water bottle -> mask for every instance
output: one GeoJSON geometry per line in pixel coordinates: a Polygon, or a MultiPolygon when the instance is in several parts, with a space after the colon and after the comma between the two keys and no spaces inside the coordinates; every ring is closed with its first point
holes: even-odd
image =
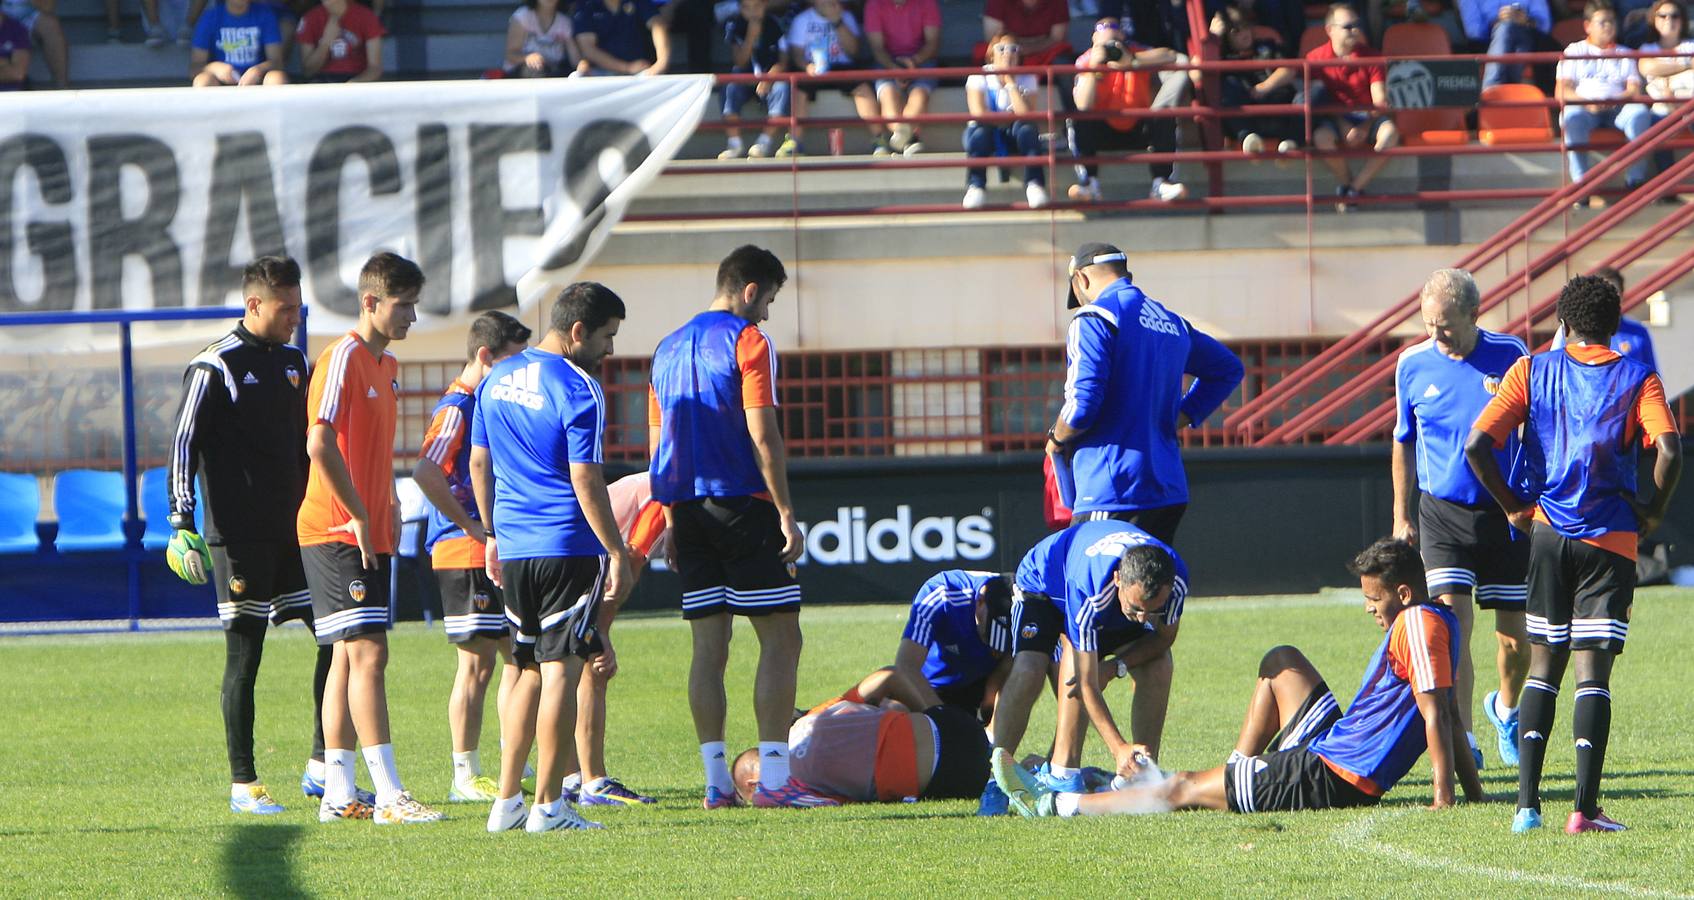
{"type": "Polygon", "coordinates": [[[813,43],[810,48],[810,54],[811,62],[816,70],[816,74],[823,74],[829,72],[830,62],[829,47],[827,39],[813,43]]]}

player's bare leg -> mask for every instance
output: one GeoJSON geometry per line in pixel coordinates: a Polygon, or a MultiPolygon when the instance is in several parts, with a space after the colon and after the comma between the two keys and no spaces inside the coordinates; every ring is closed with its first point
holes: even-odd
{"type": "Polygon", "coordinates": [[[1282,645],[1267,652],[1261,661],[1257,680],[1235,748],[1236,752],[1244,756],[1255,756],[1265,751],[1274,737],[1285,728],[1299,707],[1323,681],[1321,675],[1312,663],[1295,647],[1282,645]]]}
{"type": "Polygon", "coordinates": [[[1060,637],[1063,649],[1058,666],[1057,719],[1050,762],[1056,775],[1064,775],[1066,770],[1079,767],[1090,721],[1077,689],[1072,683],[1076,676],[1076,657],[1074,648],[1065,635],[1060,637]]]}
{"type": "Polygon", "coordinates": [[[1198,809],[1227,810],[1224,778],[1226,769],[1221,766],[1209,770],[1197,772],[1178,772],[1163,781],[1152,785],[1128,787],[1114,791],[1076,796],[1076,815],[1106,815],[1159,813],[1182,809],[1198,809]]]}
{"type": "Polygon", "coordinates": [[[337,641],[333,645],[331,666],[325,683],[324,700],[322,707],[322,723],[326,749],[353,751],[357,746],[357,737],[348,705],[348,665],[345,642],[337,641]]]}
{"type": "Polygon", "coordinates": [[[1149,752],[1156,760],[1160,750],[1163,729],[1167,713],[1174,668],[1173,658],[1168,649],[1162,655],[1130,669],[1130,676],[1135,684],[1131,710],[1131,741],[1146,745],[1149,752]]]}
{"type": "Polygon", "coordinates": [[[1475,609],[1470,593],[1445,593],[1436,598],[1437,602],[1452,609],[1460,624],[1459,647],[1459,665],[1454,688],[1454,697],[1459,707],[1461,723],[1468,736],[1474,734],[1474,702],[1475,672],[1471,648],[1471,638],[1474,633],[1475,609]]]}
{"type": "Polygon", "coordinates": [[[1500,695],[1510,708],[1515,708],[1518,703],[1530,663],[1530,648],[1525,623],[1525,613],[1521,610],[1498,610],[1494,610],[1497,645],[1497,665],[1500,682],[1500,695]]]}
{"type": "Polygon", "coordinates": [[[788,612],[750,618],[760,644],[760,656],[755,680],[754,703],[760,742],[786,742],[792,719],[797,687],[797,671],[803,640],[797,612],[788,612]]]}
{"type": "Polygon", "coordinates": [[[540,664],[541,685],[536,723],[538,754],[536,801],[538,805],[551,803],[560,797],[561,785],[573,754],[576,703],[575,698],[576,681],[581,669],[581,660],[573,656],[562,661],[544,662],[540,664]]]}
{"type": "Polygon", "coordinates": [[[996,703],[993,720],[995,724],[995,746],[1003,748],[1014,755],[1024,736],[1032,709],[1048,676],[1048,654],[1026,651],[1015,655],[1013,665],[996,703]]]}
{"type": "Polygon", "coordinates": [[[386,701],[385,672],[388,656],[388,647],[385,632],[352,636],[339,643],[344,650],[347,666],[346,694],[348,707],[360,744],[367,748],[390,743],[390,725],[386,701]]]}
{"type": "Polygon", "coordinates": [[[690,620],[692,636],[692,652],[688,688],[689,702],[698,740],[702,743],[722,742],[727,708],[724,679],[732,633],[732,617],[725,612],[708,617],[690,620]]]}
{"type": "Polygon", "coordinates": [[[475,638],[457,646],[457,669],[448,704],[449,724],[454,752],[466,752],[478,749],[483,720],[486,692],[493,675],[495,659],[497,655],[496,642],[489,638],[475,638]]]}
{"type": "Polygon", "coordinates": [[[504,678],[501,686],[499,706],[502,751],[499,781],[499,794],[501,798],[509,799],[521,796],[524,767],[535,739],[541,683],[539,666],[518,667],[514,665],[507,668],[517,670],[516,677],[504,678]]]}
{"type": "Polygon", "coordinates": [[[594,670],[592,666],[585,666],[580,677],[576,694],[575,755],[575,771],[579,773],[583,786],[607,776],[604,755],[604,741],[606,729],[606,694],[609,679],[594,670]]]}

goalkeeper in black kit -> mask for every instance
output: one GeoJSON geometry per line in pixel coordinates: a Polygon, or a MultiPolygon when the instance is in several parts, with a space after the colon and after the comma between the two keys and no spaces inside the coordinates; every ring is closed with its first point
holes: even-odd
{"type": "MultiPolygon", "coordinates": [[[[303,351],[287,343],[301,320],[300,268],[292,259],[267,255],[247,265],[243,278],[244,317],[232,331],[205,347],[188,365],[171,449],[168,486],[173,534],[165,554],[171,570],[192,585],[213,581],[227,648],[221,698],[231,776],[230,809],[235,813],[265,815],[284,811],[256,776],[253,747],[254,691],[267,625],[299,618],[311,626],[312,612],[296,536],[295,518],[307,481],[306,427],[307,365],[303,351]],[[205,534],[196,532],[196,474],[204,507],[205,534]]],[[[318,647],[313,685],[315,730],[312,756],[301,784],[308,796],[323,793],[321,703],[333,648],[318,647]]]]}

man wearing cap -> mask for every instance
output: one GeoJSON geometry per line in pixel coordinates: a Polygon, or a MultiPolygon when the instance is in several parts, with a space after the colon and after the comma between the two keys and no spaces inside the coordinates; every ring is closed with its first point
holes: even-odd
{"type": "Polygon", "coordinates": [[[1172,543],[1189,497],[1177,439],[1177,428],[1198,426],[1236,389],[1244,375],[1242,364],[1230,350],[1151,298],[1133,284],[1123,251],[1107,243],[1084,243],[1070,261],[1068,308],[1076,310],[1067,332],[1064,404],[1054,425],[1048,430],[1047,453],[1054,458],[1061,485],[1075,487],[1067,495],[1074,522],[1109,518],[1130,522],[1166,544],[1172,543]],[[1193,385],[1183,390],[1184,375],[1194,376],[1193,385]]]}

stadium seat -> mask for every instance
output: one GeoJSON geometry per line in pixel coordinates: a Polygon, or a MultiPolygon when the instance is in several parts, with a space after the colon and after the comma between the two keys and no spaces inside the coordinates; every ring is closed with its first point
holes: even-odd
{"type": "MultiPolygon", "coordinates": [[[[1403,136],[1403,143],[1408,146],[1442,145],[1449,146],[1467,144],[1470,139],[1462,109],[1410,110],[1396,112],[1395,120],[1403,136]]],[[[1442,28],[1434,24],[1408,22],[1391,26],[1385,33],[1382,52],[1391,57],[1436,57],[1451,55],[1450,39],[1442,28]]]]}
{"type": "Polygon", "coordinates": [[[54,505],[59,525],[55,546],[61,551],[101,551],[122,549],[125,543],[123,520],[126,502],[123,475],[118,472],[73,469],[61,472],[54,477],[53,493],[54,505]]]}
{"type": "Polygon", "coordinates": [[[39,537],[35,528],[40,506],[39,487],[35,476],[25,473],[0,473],[0,553],[35,553],[39,548],[39,537]]]}
{"type": "Polygon", "coordinates": [[[1255,42],[1268,42],[1276,45],[1280,51],[1283,39],[1281,33],[1276,29],[1270,26],[1261,24],[1251,27],[1255,42]]]}
{"type": "Polygon", "coordinates": [[[1328,36],[1322,24],[1308,26],[1302,34],[1300,41],[1299,56],[1304,57],[1312,50],[1328,41],[1328,36]]]}
{"type": "Polygon", "coordinates": [[[1563,47],[1585,40],[1586,36],[1584,22],[1581,18],[1561,20],[1554,23],[1550,34],[1553,41],[1563,47]]]}
{"type": "Polygon", "coordinates": [[[1517,144],[1543,143],[1553,140],[1551,114],[1548,108],[1520,107],[1504,108],[1491,105],[1504,102],[1528,102],[1543,101],[1547,98],[1536,86],[1525,84],[1501,84],[1484,89],[1478,111],[1478,137],[1482,143],[1491,146],[1517,144]]]}
{"type": "MultiPolygon", "coordinates": [[[[141,510],[145,525],[143,548],[150,551],[162,551],[174,532],[169,523],[168,469],[162,466],[143,471],[141,481],[141,510]]],[[[198,504],[195,510],[197,523],[202,519],[198,504]]]]}

